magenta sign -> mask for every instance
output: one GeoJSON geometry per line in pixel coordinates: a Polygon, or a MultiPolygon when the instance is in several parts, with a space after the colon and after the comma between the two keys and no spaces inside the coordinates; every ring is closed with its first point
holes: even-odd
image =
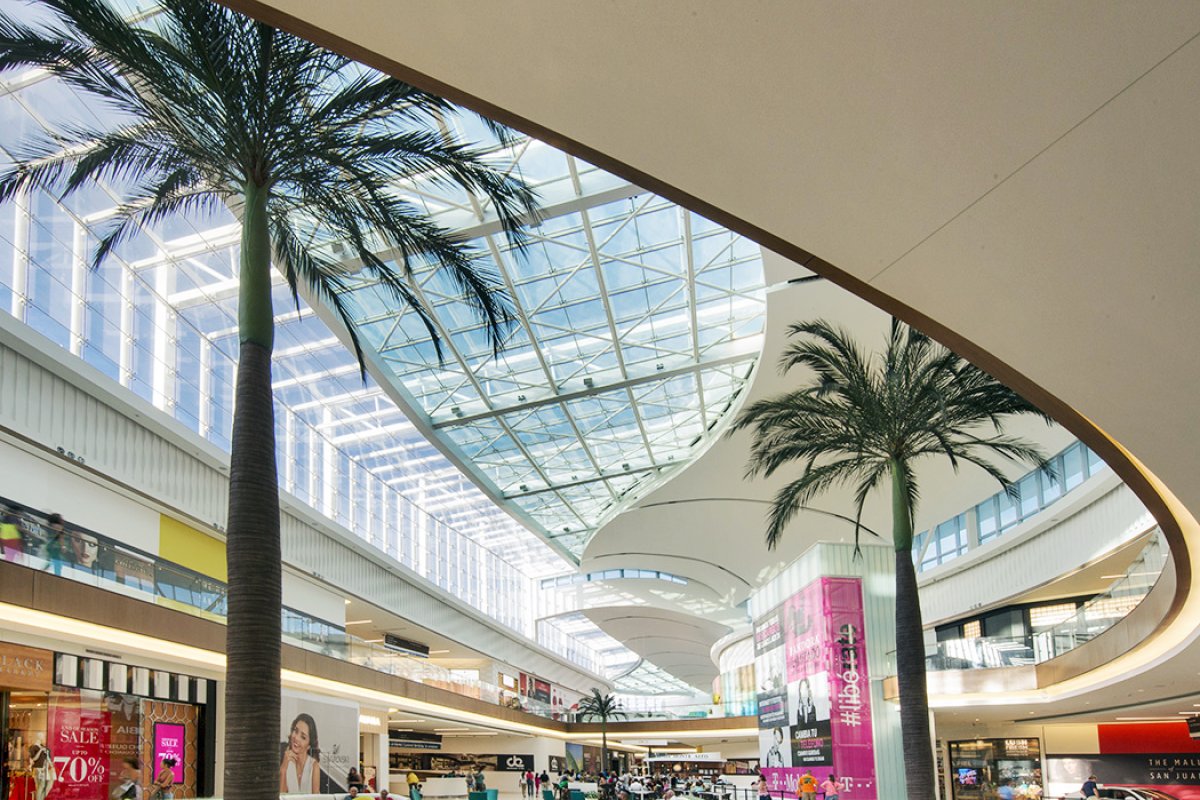
{"type": "Polygon", "coordinates": [[[868,671],[864,640],[861,584],[858,578],[820,578],[755,620],[755,654],[762,771],[772,792],[796,793],[801,774],[810,770],[819,783],[834,772],[845,785],[844,798],[858,800],[876,800],[875,774],[868,671]]]}
{"type": "Polygon", "coordinates": [[[164,759],[169,758],[174,759],[175,764],[171,767],[176,784],[183,783],[184,777],[185,728],[183,724],[161,723],[154,723],[154,775],[162,768],[164,759]]]}

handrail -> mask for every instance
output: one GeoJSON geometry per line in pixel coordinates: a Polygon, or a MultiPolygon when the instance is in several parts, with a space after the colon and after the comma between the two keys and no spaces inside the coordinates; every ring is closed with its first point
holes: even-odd
{"type": "MultiPolygon", "coordinates": [[[[51,572],[55,575],[224,624],[227,610],[226,583],[73,523],[64,522],[61,534],[50,527],[48,515],[0,496],[0,506],[10,509],[4,520],[18,538],[0,538],[0,558],[27,568],[51,572]]],[[[382,672],[546,718],[570,721],[574,716],[568,708],[525,697],[488,681],[466,678],[425,659],[400,653],[348,633],[343,627],[285,606],[281,611],[284,641],[305,649],[382,672]]],[[[711,716],[710,708],[681,706],[659,711],[627,711],[627,719],[669,719],[711,716]]]]}
{"type": "Polygon", "coordinates": [[[1123,619],[1146,598],[1162,574],[1171,553],[1161,529],[1155,528],[1141,551],[1122,576],[1111,584],[1108,589],[1085,602],[1068,618],[1048,629],[1020,637],[984,637],[944,640],[937,643],[937,652],[927,656],[927,668],[933,670],[986,669],[1041,664],[1075,649],[1109,629],[1123,619]]]}

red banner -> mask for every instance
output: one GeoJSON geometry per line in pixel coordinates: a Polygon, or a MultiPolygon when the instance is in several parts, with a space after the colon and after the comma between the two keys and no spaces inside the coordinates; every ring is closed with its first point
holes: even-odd
{"type": "Polygon", "coordinates": [[[47,738],[56,773],[56,778],[47,800],[108,800],[111,727],[110,717],[94,699],[84,699],[79,691],[67,690],[52,693],[48,711],[47,738]]]}

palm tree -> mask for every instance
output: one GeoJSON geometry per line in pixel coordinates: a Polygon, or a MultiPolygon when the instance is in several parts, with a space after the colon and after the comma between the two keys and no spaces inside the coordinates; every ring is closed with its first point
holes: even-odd
{"type": "Polygon", "coordinates": [[[962,462],[979,466],[1013,494],[1016,490],[989,455],[1015,462],[1028,461],[1048,469],[1041,451],[1033,443],[1003,433],[1004,418],[1030,413],[1050,420],[1034,406],[981,370],[919,332],[894,321],[883,354],[866,355],[848,333],[823,320],[790,325],[791,342],[780,359],[781,371],[803,366],[812,371],[808,385],[778,397],[755,402],[739,414],[733,429],[753,429],[748,476],[767,476],[798,461],[801,474],[777,492],[769,514],[766,541],[774,549],[789,522],[816,497],[837,484],[854,486],[856,548],[864,505],[875,489],[890,483],[896,574],[896,645],[902,733],[905,751],[908,800],[933,800],[935,777],[930,735],[922,622],[912,550],[914,515],[919,495],[915,464],[926,457],[945,457],[957,471],[962,462]]]}
{"type": "Polygon", "coordinates": [[[496,169],[481,149],[450,142],[439,127],[453,110],[444,100],[360,67],[344,57],[203,0],[166,0],[158,14],[131,24],[101,0],[43,0],[50,20],[33,24],[0,17],[0,73],[39,67],[100,102],[119,122],[111,127],[75,128],[32,142],[0,179],[0,202],[36,189],[66,194],[101,180],[127,187],[112,222],[99,234],[91,265],[96,266],[127,238],[173,214],[232,208],[240,219],[239,357],[232,436],[227,527],[228,601],[225,766],[226,797],[265,799],[278,796],[281,605],[280,527],[271,376],[274,319],[271,292],[271,263],[284,275],[298,304],[302,288],[323,302],[344,321],[361,362],[362,356],[342,291],[353,281],[374,280],[420,317],[437,341],[432,320],[408,282],[413,264],[426,263],[445,271],[481,318],[497,350],[510,314],[496,275],[478,265],[473,250],[391,189],[394,183],[417,178],[465,188],[494,213],[513,244],[523,243],[518,226],[536,211],[533,193],[521,182],[496,169]],[[330,254],[335,242],[356,261],[348,264],[330,254]]]}
{"type": "Polygon", "coordinates": [[[615,696],[611,694],[603,695],[598,688],[593,688],[592,694],[582,698],[578,706],[578,712],[581,718],[597,718],[601,721],[602,743],[602,771],[608,772],[610,768],[607,747],[607,727],[609,719],[621,719],[626,716],[615,696]]]}

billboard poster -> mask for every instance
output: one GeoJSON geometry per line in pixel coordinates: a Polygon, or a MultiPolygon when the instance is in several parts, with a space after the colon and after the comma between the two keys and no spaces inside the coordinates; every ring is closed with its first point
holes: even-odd
{"type": "Polygon", "coordinates": [[[1048,789],[1061,792],[1078,791],[1088,776],[1094,774],[1101,787],[1143,788],[1157,790],[1179,800],[1200,800],[1200,754],[1190,753],[1151,753],[1051,756],[1046,759],[1048,789]]]}
{"type": "Polygon", "coordinates": [[[156,722],[154,726],[153,738],[154,742],[154,754],[153,763],[156,773],[166,758],[172,759],[174,763],[171,768],[176,784],[182,784],[184,779],[185,747],[186,727],[180,724],[156,722]]]}
{"type": "Polygon", "coordinates": [[[855,798],[875,800],[874,757],[869,694],[869,678],[864,647],[861,584],[858,578],[822,578],[812,582],[755,620],[755,655],[761,764],[771,792],[795,794],[800,775],[807,769],[817,773],[837,772],[855,798]]]}
{"type": "Polygon", "coordinates": [[[565,771],[569,773],[580,772],[584,770],[584,746],[580,743],[567,742],[565,745],[565,771]]]}
{"type": "Polygon", "coordinates": [[[279,777],[281,794],[328,794],[348,791],[348,772],[358,761],[359,732],[358,728],[359,706],[354,703],[284,691],[282,697],[282,710],[280,726],[280,760],[279,777]]]}
{"type": "Polygon", "coordinates": [[[48,794],[48,800],[107,800],[109,788],[111,718],[104,710],[97,693],[88,692],[86,696],[78,689],[51,692],[47,722],[47,742],[57,778],[48,794]]]}

